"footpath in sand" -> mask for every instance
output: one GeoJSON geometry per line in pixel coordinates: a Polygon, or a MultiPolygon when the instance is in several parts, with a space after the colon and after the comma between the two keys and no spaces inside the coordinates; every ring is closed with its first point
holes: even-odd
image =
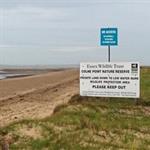
{"type": "Polygon", "coordinates": [[[23,119],[28,119],[43,118],[51,115],[52,114],[55,107],[60,104],[67,103],[68,101],[71,97],[79,92],[79,71],[76,69],[70,69],[66,70],[54,72],[52,72],[45,74],[32,76],[28,77],[18,78],[3,80],[0,81],[0,127],[7,125],[10,123],[23,119]]]}

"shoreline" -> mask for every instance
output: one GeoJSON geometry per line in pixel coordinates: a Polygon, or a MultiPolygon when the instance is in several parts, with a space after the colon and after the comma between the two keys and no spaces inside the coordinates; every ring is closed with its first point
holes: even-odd
{"type": "Polygon", "coordinates": [[[35,74],[8,74],[1,76],[0,74],[0,80],[5,80],[9,79],[18,78],[30,76],[33,76],[35,74]]]}
{"type": "Polygon", "coordinates": [[[55,72],[64,70],[66,69],[27,69],[21,68],[23,69],[1,69],[0,72],[0,80],[5,80],[9,79],[18,78],[32,76],[36,75],[43,74],[51,72],[55,72]]]}
{"type": "Polygon", "coordinates": [[[11,79],[24,77],[33,76],[35,74],[30,75],[32,74],[24,74],[20,75],[16,75],[8,76],[2,79],[0,79],[1,80],[11,79]]]}

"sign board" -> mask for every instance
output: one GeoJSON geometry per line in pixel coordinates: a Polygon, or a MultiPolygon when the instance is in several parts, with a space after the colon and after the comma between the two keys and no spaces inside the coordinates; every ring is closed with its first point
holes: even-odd
{"type": "Polygon", "coordinates": [[[100,32],[101,38],[101,45],[104,46],[117,46],[118,44],[118,29],[116,28],[101,28],[100,32]]]}
{"type": "Polygon", "coordinates": [[[80,95],[83,96],[87,96],[106,97],[120,97],[135,98],[139,98],[140,94],[140,67],[138,62],[130,62],[120,63],[122,62],[111,63],[107,62],[109,63],[80,63],[80,95]]]}

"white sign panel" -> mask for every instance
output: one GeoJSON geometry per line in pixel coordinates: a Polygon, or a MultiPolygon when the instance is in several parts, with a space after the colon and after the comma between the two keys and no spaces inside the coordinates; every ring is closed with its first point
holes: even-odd
{"type": "Polygon", "coordinates": [[[118,62],[114,63],[81,63],[80,66],[80,95],[83,96],[88,96],[107,97],[122,97],[135,98],[139,98],[140,96],[140,67],[138,62],[126,62],[124,63],[118,62]]]}

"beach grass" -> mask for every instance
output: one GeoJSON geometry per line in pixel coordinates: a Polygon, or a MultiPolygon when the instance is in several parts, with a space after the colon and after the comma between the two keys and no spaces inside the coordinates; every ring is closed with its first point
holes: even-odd
{"type": "Polygon", "coordinates": [[[150,68],[142,68],[141,75],[141,96],[137,104],[134,99],[116,98],[107,98],[81,97],[78,95],[73,96],[68,104],[59,106],[54,110],[54,114],[50,117],[42,119],[36,120],[24,120],[17,122],[15,122],[7,126],[0,129],[1,144],[5,136],[9,144],[11,150],[101,150],[99,149],[105,150],[110,149],[114,150],[118,149],[145,150],[150,149],[150,68]]]}

